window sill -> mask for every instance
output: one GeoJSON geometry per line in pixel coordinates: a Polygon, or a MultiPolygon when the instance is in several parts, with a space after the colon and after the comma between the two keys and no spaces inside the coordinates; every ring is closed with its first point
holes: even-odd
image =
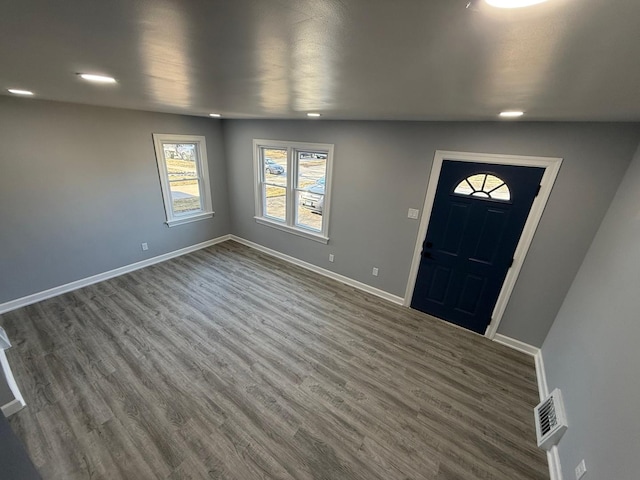
{"type": "Polygon", "coordinates": [[[208,219],[213,217],[215,212],[204,212],[198,214],[180,218],[180,217],[169,220],[164,223],[169,226],[167,227],[172,227],[181,225],[202,220],[208,219]]]}
{"type": "Polygon", "coordinates": [[[321,243],[326,244],[328,243],[329,239],[330,238],[326,237],[319,233],[315,233],[299,228],[286,225],[261,217],[255,217],[255,219],[258,224],[264,225],[289,233],[321,243]]]}

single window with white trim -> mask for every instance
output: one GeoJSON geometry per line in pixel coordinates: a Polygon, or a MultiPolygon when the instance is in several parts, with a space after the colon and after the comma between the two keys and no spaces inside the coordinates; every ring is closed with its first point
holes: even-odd
{"type": "Polygon", "coordinates": [[[331,170],[333,158],[333,144],[322,144],[265,140],[254,140],[255,219],[259,223],[324,243],[328,242],[331,170]]]}
{"type": "Polygon", "coordinates": [[[170,227],[213,217],[207,159],[206,141],[204,136],[162,134],[153,134],[155,150],[166,216],[166,224],[170,227]]]}

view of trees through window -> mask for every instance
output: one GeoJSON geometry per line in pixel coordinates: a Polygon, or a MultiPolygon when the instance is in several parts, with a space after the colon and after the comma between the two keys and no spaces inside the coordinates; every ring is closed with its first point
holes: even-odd
{"type": "Polygon", "coordinates": [[[163,146],[164,155],[168,173],[172,204],[174,214],[183,214],[200,210],[202,209],[197,166],[197,149],[195,144],[184,144],[164,143],[163,146]]]}

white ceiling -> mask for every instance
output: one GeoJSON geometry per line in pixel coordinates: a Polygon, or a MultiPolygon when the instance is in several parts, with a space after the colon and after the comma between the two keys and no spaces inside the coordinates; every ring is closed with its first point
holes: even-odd
{"type": "Polygon", "coordinates": [[[556,0],[524,9],[502,10],[489,7],[481,0],[466,10],[467,0],[59,0],[0,0],[0,89],[17,88],[33,90],[38,98],[90,104],[199,115],[217,111],[230,118],[304,118],[307,111],[321,112],[326,119],[408,119],[493,120],[501,109],[525,109],[528,120],[640,120],[640,0],[556,0]],[[100,86],[79,80],[75,72],[106,73],[118,78],[118,85],[100,86]]]}

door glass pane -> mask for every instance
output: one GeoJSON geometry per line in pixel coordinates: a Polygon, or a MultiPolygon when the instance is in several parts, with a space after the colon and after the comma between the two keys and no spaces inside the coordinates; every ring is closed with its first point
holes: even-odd
{"type": "Polygon", "coordinates": [[[467,178],[467,180],[472,187],[473,187],[475,191],[479,191],[482,190],[484,181],[486,177],[486,174],[477,174],[471,176],[467,178]]]}
{"type": "Polygon", "coordinates": [[[510,200],[510,193],[509,189],[506,184],[503,184],[503,185],[492,191],[490,193],[491,198],[502,200],[510,200]]]}
{"type": "Polygon", "coordinates": [[[493,175],[487,174],[486,179],[484,183],[484,187],[482,190],[486,192],[490,192],[504,184],[503,180],[493,175]]]}
{"type": "Polygon", "coordinates": [[[262,156],[265,182],[270,184],[282,186],[287,186],[287,174],[286,170],[287,166],[287,149],[282,149],[262,148],[262,156]]]}
{"type": "Polygon", "coordinates": [[[199,183],[197,179],[190,180],[182,180],[170,181],[170,186],[173,210],[174,214],[178,215],[203,209],[202,208],[199,187],[199,183]]]}
{"type": "Polygon", "coordinates": [[[468,180],[465,180],[459,184],[454,191],[454,193],[469,195],[473,194],[474,190],[472,186],[466,181],[468,180]]]}
{"type": "Polygon", "coordinates": [[[264,185],[264,192],[265,197],[264,208],[264,215],[277,220],[285,221],[286,215],[286,188],[269,185],[264,185]]]}
{"type": "Polygon", "coordinates": [[[490,198],[489,194],[483,191],[476,191],[472,193],[472,196],[476,197],[487,198],[487,199],[490,198]]]}
{"type": "Polygon", "coordinates": [[[510,200],[510,190],[503,180],[496,176],[489,174],[476,174],[467,178],[459,183],[453,191],[457,194],[468,195],[487,199],[510,200]]]}

